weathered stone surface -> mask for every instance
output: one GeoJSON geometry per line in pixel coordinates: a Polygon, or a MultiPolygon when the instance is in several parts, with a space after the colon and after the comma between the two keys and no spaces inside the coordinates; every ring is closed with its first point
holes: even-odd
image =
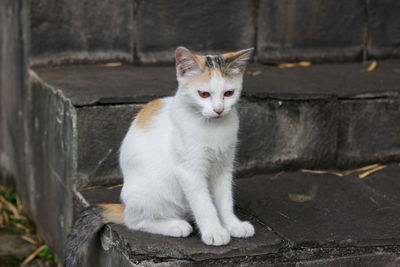
{"type": "Polygon", "coordinates": [[[175,67],[159,66],[137,67],[125,65],[120,67],[90,66],[68,66],[53,68],[35,68],[35,70],[45,81],[54,86],[63,90],[64,94],[70,99],[74,105],[81,106],[101,104],[144,103],[157,98],[174,94],[177,87],[175,67]]]}
{"type": "Polygon", "coordinates": [[[133,58],[133,1],[125,0],[75,1],[61,0],[63,1],[41,0],[31,1],[31,41],[32,63],[36,64],[84,62],[120,60],[132,62],[133,58]]]}
{"type": "Polygon", "coordinates": [[[398,182],[400,175],[399,169],[400,163],[396,164],[390,165],[386,168],[375,173],[363,179],[364,184],[372,188],[376,194],[378,194],[383,197],[387,201],[391,203],[391,206],[382,207],[383,204],[377,202],[376,205],[382,208],[389,208],[394,205],[395,206],[400,206],[400,183],[398,182]]]}
{"type": "MultiPolygon", "coordinates": [[[[235,192],[238,215],[244,218],[252,220],[256,228],[256,236],[249,239],[233,239],[229,245],[221,247],[210,247],[202,244],[198,235],[194,234],[187,238],[174,238],[140,232],[132,231],[121,225],[107,225],[102,231],[97,250],[91,252],[102,259],[96,266],[112,266],[112,262],[124,266],[139,264],[145,266],[157,263],[161,266],[337,266],[382,266],[397,266],[399,262],[400,234],[398,227],[398,219],[400,215],[399,201],[391,202],[391,198],[400,184],[398,177],[400,166],[394,163],[386,169],[371,175],[362,181],[354,174],[341,177],[329,174],[295,173],[296,172],[271,175],[260,175],[236,181],[235,192]],[[379,185],[377,181],[382,181],[387,185],[392,184],[394,189],[379,185]],[[280,237],[271,232],[271,227],[280,237]]],[[[98,186],[79,191],[84,199],[92,205],[96,203],[119,203],[120,187],[108,187],[98,186]]]]}
{"type": "Polygon", "coordinates": [[[167,62],[174,62],[174,50],[179,46],[184,46],[195,51],[225,52],[226,49],[233,50],[237,50],[254,47],[255,33],[255,1],[246,1],[234,0],[232,1],[222,0],[206,2],[200,0],[192,1],[167,1],[158,0],[154,1],[140,1],[138,9],[138,15],[137,50],[139,59],[144,63],[167,62]]]}
{"type": "MultiPolygon", "coordinates": [[[[243,94],[244,98],[294,100],[325,99],[332,96],[343,98],[372,98],[396,96],[400,95],[400,75],[396,71],[400,64],[400,60],[387,60],[378,63],[378,67],[373,72],[367,73],[359,72],[366,67],[360,63],[334,64],[313,65],[306,68],[290,68],[283,69],[275,67],[256,64],[250,64],[248,70],[252,72],[261,71],[260,75],[254,76],[244,75],[243,94]]],[[[159,97],[170,96],[175,93],[177,86],[175,70],[174,66],[126,66],[116,67],[94,66],[65,66],[53,68],[35,68],[35,70],[43,80],[56,87],[62,89],[64,94],[77,106],[112,104],[144,103],[159,97]]]]}
{"type": "Polygon", "coordinates": [[[78,147],[79,151],[78,160],[78,170],[79,178],[76,184],[78,188],[87,184],[105,184],[118,181],[122,177],[119,166],[119,149],[123,139],[128,129],[136,114],[143,105],[113,105],[109,106],[81,107],[77,109],[78,121],[78,147]]]}
{"type": "Polygon", "coordinates": [[[28,175],[24,179],[24,186],[28,192],[26,205],[34,219],[38,228],[51,248],[55,251],[60,261],[63,262],[63,252],[65,239],[72,223],[73,194],[72,187],[73,182],[76,177],[77,151],[77,142],[76,115],[75,110],[70,101],[63,96],[61,92],[47,85],[32,72],[30,74],[29,103],[28,118],[29,140],[25,151],[28,155],[27,170],[28,175]]]}
{"type": "Polygon", "coordinates": [[[337,102],[333,99],[324,99],[322,100],[296,101],[279,101],[273,100],[258,102],[254,102],[242,101],[239,108],[241,120],[240,132],[239,136],[238,171],[254,171],[261,168],[269,170],[321,167],[329,167],[335,164],[338,117],[336,113],[337,107],[337,102]]]}
{"type": "Polygon", "coordinates": [[[364,17],[365,12],[364,1],[358,1],[334,2],[327,0],[322,1],[318,0],[309,1],[309,0],[294,1],[288,0],[260,0],[258,20],[258,57],[261,62],[278,61],[293,61],[300,60],[323,61],[333,61],[354,60],[360,57],[363,48],[364,17]]]}
{"type": "Polygon", "coordinates": [[[370,25],[369,32],[370,36],[368,46],[368,54],[374,57],[382,58],[383,57],[396,56],[400,55],[400,2],[391,0],[372,0],[366,2],[369,3],[370,25]]]}
{"type": "MultiPolygon", "coordinates": [[[[125,226],[119,225],[109,225],[103,230],[102,237],[103,248],[109,249],[116,246],[117,251],[124,252],[132,262],[145,260],[149,257],[163,259],[167,258],[200,261],[212,259],[221,259],[227,257],[239,257],[276,253],[280,247],[285,245],[282,239],[275,234],[265,228],[263,225],[253,221],[257,233],[255,237],[244,239],[233,238],[230,244],[226,246],[218,247],[208,246],[202,243],[197,233],[193,234],[187,238],[175,238],[128,230],[125,226]]],[[[98,203],[106,203],[110,202],[115,203],[119,196],[121,188],[114,188],[110,189],[103,187],[99,187],[92,189],[84,190],[80,192],[87,201],[92,205],[98,203]]],[[[239,213],[241,219],[252,220],[247,215],[239,213]]]]}
{"type": "Polygon", "coordinates": [[[2,176],[3,182],[9,182],[11,177],[17,179],[15,182],[23,199],[25,200],[26,193],[23,181],[25,174],[25,156],[24,145],[26,133],[25,123],[24,119],[26,106],[26,98],[25,91],[27,87],[27,54],[28,48],[27,43],[28,37],[29,11],[27,1],[4,0],[0,2],[0,104],[0,176],[2,176]]]}
{"type": "MultiPolygon", "coordinates": [[[[371,98],[384,99],[398,99],[400,94],[400,77],[394,70],[398,64],[397,59],[384,62],[380,62],[378,68],[370,73],[361,73],[362,64],[340,64],[312,66],[308,68],[281,69],[274,67],[254,64],[249,66],[249,71],[262,71],[258,76],[245,76],[243,98],[239,111],[242,121],[241,125],[238,161],[239,176],[252,169],[276,170],[284,168],[313,167],[336,167],[335,157],[337,150],[337,136],[339,120],[348,120],[345,112],[340,118],[341,103],[346,103],[351,100],[361,107],[368,104],[371,98]]],[[[174,67],[163,66],[153,67],[140,67],[124,66],[112,68],[103,66],[69,66],[54,68],[37,68],[38,73],[47,81],[64,92],[78,108],[79,150],[79,168],[83,185],[87,183],[107,183],[116,178],[115,183],[119,180],[120,174],[117,159],[118,149],[132,119],[142,104],[153,99],[174,94],[176,86],[174,67]],[[131,105],[108,105],[104,104],[138,103],[131,105]],[[86,107],[97,104],[101,106],[86,107]]],[[[396,115],[392,114],[381,122],[395,128],[392,122],[396,115]]],[[[394,158],[382,155],[382,160],[393,160],[394,158]]],[[[388,109],[381,111],[381,115],[392,111],[388,109]]],[[[363,163],[355,160],[350,164],[355,165],[363,163]]],[[[369,120],[365,120],[364,127],[368,127],[369,120]]],[[[389,146],[397,139],[389,139],[389,146]]],[[[351,116],[357,118],[358,111],[351,116]]]]}
{"type": "MultiPolygon", "coordinates": [[[[237,170],[240,177],[249,172],[264,170],[275,170],[283,168],[314,167],[328,167],[335,164],[337,132],[337,125],[338,117],[336,113],[336,102],[327,100],[299,101],[277,101],[255,102],[242,101],[240,108],[241,126],[237,170]]],[[[78,144],[79,152],[78,169],[79,173],[78,188],[90,184],[97,184],[118,183],[121,178],[118,160],[120,145],[135,115],[143,105],[121,105],[86,107],[78,108],[78,144]]]]}
{"type": "Polygon", "coordinates": [[[295,263],[291,265],[287,264],[281,266],[312,267],[326,267],[349,266],[356,266],[360,267],[365,266],[379,266],[394,267],[400,265],[400,260],[398,256],[394,253],[382,253],[379,252],[371,254],[352,256],[343,257],[339,258],[327,259],[318,260],[305,262],[305,261],[295,263]]]}
{"type": "MultiPolygon", "coordinates": [[[[9,230],[5,229],[0,229],[0,265],[6,257],[12,255],[18,259],[18,260],[22,260],[30,255],[36,248],[36,246],[22,239],[20,234],[17,234],[9,230]]],[[[11,266],[10,264],[5,266],[11,266]]]]}
{"type": "Polygon", "coordinates": [[[358,164],[364,164],[382,161],[394,161],[400,159],[400,98],[379,99],[375,99],[359,101],[355,100],[349,100],[341,101],[340,122],[338,137],[338,165],[343,168],[358,164]]]}
{"type": "MultiPolygon", "coordinates": [[[[377,193],[370,186],[366,186],[355,174],[341,177],[328,174],[292,173],[284,173],[279,175],[259,176],[238,180],[236,197],[238,205],[246,210],[251,210],[253,214],[274,230],[286,237],[298,247],[304,246],[309,247],[360,247],[394,245],[400,245],[400,230],[398,226],[398,219],[400,215],[400,205],[394,205],[384,197],[385,191],[377,193]],[[381,209],[389,205],[390,209],[381,209]],[[376,203],[380,203],[378,207],[376,203]]],[[[393,186],[398,186],[400,180],[396,179],[393,186]]],[[[396,165],[396,170],[400,172],[400,167],[396,165]]]]}

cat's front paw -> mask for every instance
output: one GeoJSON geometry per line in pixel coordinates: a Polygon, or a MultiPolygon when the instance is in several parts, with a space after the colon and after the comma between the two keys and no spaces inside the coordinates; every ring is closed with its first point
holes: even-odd
{"type": "Polygon", "coordinates": [[[253,225],[246,221],[242,222],[239,222],[229,225],[227,228],[230,233],[230,234],[232,237],[241,238],[245,238],[253,236],[255,234],[255,230],[253,226],[253,225]]]}
{"type": "Polygon", "coordinates": [[[229,232],[225,229],[221,227],[217,227],[219,228],[214,228],[213,230],[204,232],[201,237],[203,242],[208,245],[210,245],[219,246],[228,244],[230,240],[230,236],[229,232]]]}

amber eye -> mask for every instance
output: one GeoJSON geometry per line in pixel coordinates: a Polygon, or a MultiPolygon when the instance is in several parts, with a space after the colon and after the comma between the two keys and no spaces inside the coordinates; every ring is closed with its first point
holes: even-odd
{"type": "Polygon", "coordinates": [[[229,90],[225,92],[224,95],[226,97],[230,97],[234,94],[234,90],[229,90]]]}
{"type": "Polygon", "coordinates": [[[210,95],[210,93],[208,92],[198,91],[199,96],[203,98],[208,98],[210,95]]]}

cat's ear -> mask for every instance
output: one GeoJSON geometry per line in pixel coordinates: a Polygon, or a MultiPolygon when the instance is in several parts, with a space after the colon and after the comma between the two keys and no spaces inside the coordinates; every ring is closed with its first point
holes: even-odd
{"type": "Polygon", "coordinates": [[[178,47],[175,54],[176,62],[177,77],[180,78],[189,77],[198,74],[200,71],[200,65],[197,59],[196,60],[196,55],[192,54],[189,50],[183,47],[178,47]]]}
{"type": "Polygon", "coordinates": [[[225,74],[232,75],[243,74],[254,49],[255,48],[248,48],[250,49],[239,50],[241,51],[227,53],[222,55],[227,63],[225,70],[225,74]]]}

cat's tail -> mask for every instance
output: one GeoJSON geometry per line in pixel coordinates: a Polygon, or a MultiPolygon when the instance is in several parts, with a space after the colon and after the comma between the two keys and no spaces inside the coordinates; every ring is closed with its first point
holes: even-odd
{"type": "Polygon", "coordinates": [[[89,242],[94,235],[107,223],[113,223],[122,224],[124,220],[124,211],[125,205],[121,204],[100,204],[88,208],[82,211],[73,225],[71,231],[68,236],[67,239],[65,251],[65,259],[64,266],[69,267],[76,267],[81,266],[85,255],[87,252],[89,242]]]}

